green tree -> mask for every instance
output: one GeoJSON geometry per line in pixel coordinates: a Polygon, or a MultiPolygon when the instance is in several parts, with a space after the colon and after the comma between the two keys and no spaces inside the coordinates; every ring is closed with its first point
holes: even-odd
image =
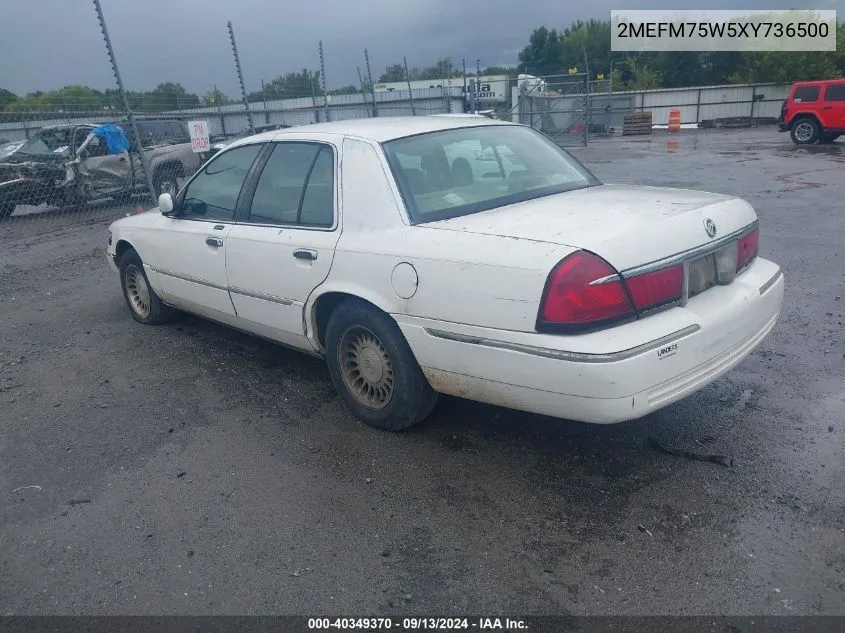
{"type": "Polygon", "coordinates": [[[18,100],[18,96],[12,92],[8,90],[4,89],[0,89],[0,111],[5,110],[7,105],[11,104],[18,100]]]}
{"type": "Polygon", "coordinates": [[[277,77],[265,84],[264,92],[258,91],[249,93],[248,101],[261,101],[266,93],[266,99],[286,99],[316,96],[322,96],[322,89],[320,83],[320,72],[307,69],[302,69],[302,71],[289,73],[277,77]]]}
{"type": "Polygon", "coordinates": [[[647,67],[643,62],[639,61],[635,58],[631,57],[623,60],[619,65],[619,77],[622,89],[637,90],[646,90],[660,87],[660,78],[657,72],[647,67]]]}
{"type": "Polygon", "coordinates": [[[532,32],[528,43],[519,54],[520,71],[534,75],[550,75],[560,72],[563,67],[563,51],[560,34],[555,29],[549,30],[544,27],[538,27],[532,32]]]}
{"type": "MultiPolygon", "coordinates": [[[[490,66],[481,70],[481,75],[504,75],[515,76],[519,74],[519,68],[515,66],[507,67],[509,66],[490,66]]],[[[472,74],[468,71],[467,75],[475,75],[474,68],[472,74]]]]}
{"type": "Polygon", "coordinates": [[[385,69],[385,72],[381,74],[377,80],[377,83],[385,83],[405,81],[406,77],[405,68],[403,64],[397,64],[388,65],[385,69]]]}
{"type": "Polygon", "coordinates": [[[434,65],[426,67],[420,70],[416,70],[411,73],[411,80],[431,80],[433,81],[445,79],[449,77],[454,78],[462,77],[462,69],[456,67],[450,58],[443,58],[438,60],[434,65]]]}
{"type": "Polygon", "coordinates": [[[196,94],[190,93],[179,83],[166,82],[159,85],[144,98],[144,109],[152,112],[174,111],[182,109],[195,108],[200,106],[200,99],[196,94]]]}
{"type": "Polygon", "coordinates": [[[360,93],[360,88],[353,85],[348,85],[343,87],[327,91],[329,95],[335,95],[356,94],[360,93]]]}
{"type": "Polygon", "coordinates": [[[202,99],[203,105],[209,107],[207,106],[227,105],[235,102],[234,101],[218,89],[212,89],[205,94],[202,99]]]}
{"type": "Polygon", "coordinates": [[[607,69],[611,58],[610,44],[611,40],[610,22],[592,19],[588,22],[577,21],[563,31],[560,36],[560,62],[563,67],[584,67],[585,56],[590,65],[591,69],[607,69]]]}

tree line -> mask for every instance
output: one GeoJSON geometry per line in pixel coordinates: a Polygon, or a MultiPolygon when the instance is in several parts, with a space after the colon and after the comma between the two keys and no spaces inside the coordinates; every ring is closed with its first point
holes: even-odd
{"type": "MultiPolygon", "coordinates": [[[[845,76],[845,24],[839,24],[837,31],[837,50],[833,52],[665,52],[620,53],[611,51],[611,25],[609,20],[593,20],[577,21],[562,30],[542,26],[534,29],[513,67],[487,67],[481,70],[482,75],[515,75],[525,73],[540,76],[564,75],[574,68],[580,73],[590,70],[591,79],[609,77],[612,69],[613,85],[621,89],[645,89],[738,83],[787,82],[845,76]]],[[[35,92],[20,96],[0,88],[0,112],[65,112],[122,111],[124,107],[117,89],[97,90],[86,86],[73,85],[49,92],[35,92]]],[[[227,105],[238,101],[215,88],[202,95],[188,92],[180,83],[168,82],[158,85],[153,91],[127,93],[131,109],[141,112],[159,112],[227,105]]],[[[320,72],[306,69],[279,75],[246,95],[249,102],[257,102],[293,98],[323,97],[320,72]]],[[[441,58],[431,65],[406,69],[405,62],[388,64],[376,79],[377,83],[423,80],[438,80],[464,77],[463,62],[455,64],[451,58],[441,58]]],[[[359,82],[327,91],[329,95],[350,94],[371,91],[367,77],[361,76],[359,82]]],[[[466,76],[475,77],[475,68],[468,68],[466,76]]]]}
{"type": "Polygon", "coordinates": [[[577,21],[561,31],[540,27],[533,31],[527,44],[519,54],[518,72],[541,76],[567,74],[572,67],[583,73],[589,68],[592,80],[599,74],[607,75],[613,69],[614,86],[623,89],[644,89],[744,83],[790,83],[796,81],[842,77],[845,73],[845,23],[839,23],[837,30],[837,50],[829,52],[649,52],[634,53],[611,51],[611,20],[577,21]]]}

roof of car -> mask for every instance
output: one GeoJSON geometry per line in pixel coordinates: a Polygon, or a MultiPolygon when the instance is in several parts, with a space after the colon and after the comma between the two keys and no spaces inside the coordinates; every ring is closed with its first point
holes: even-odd
{"type": "Polygon", "coordinates": [[[88,122],[78,122],[76,123],[60,124],[43,126],[34,131],[37,132],[67,128],[86,127],[96,127],[100,124],[88,122]]]}
{"type": "Polygon", "coordinates": [[[845,83],[845,78],[835,78],[831,79],[822,80],[802,81],[798,81],[794,82],[793,86],[814,86],[832,83],[845,83]]]}
{"type": "Polygon", "coordinates": [[[334,134],[361,138],[379,142],[430,132],[474,126],[491,125],[512,125],[507,122],[490,119],[485,117],[403,116],[345,120],[312,124],[267,132],[241,140],[238,144],[260,139],[265,141],[282,138],[287,135],[318,134],[334,134]]]}

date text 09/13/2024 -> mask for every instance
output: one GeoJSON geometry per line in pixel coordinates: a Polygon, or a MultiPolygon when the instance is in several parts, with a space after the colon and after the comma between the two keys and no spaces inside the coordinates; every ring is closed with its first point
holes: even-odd
{"type": "Polygon", "coordinates": [[[527,625],[524,620],[517,619],[494,617],[481,617],[473,618],[459,617],[455,618],[435,617],[407,617],[399,619],[374,617],[370,618],[308,618],[308,630],[327,630],[336,629],[359,630],[502,630],[527,630],[527,625]]]}

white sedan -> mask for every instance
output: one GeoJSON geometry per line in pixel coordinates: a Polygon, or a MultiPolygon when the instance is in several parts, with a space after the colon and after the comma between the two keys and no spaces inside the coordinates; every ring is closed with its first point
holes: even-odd
{"type": "Polygon", "coordinates": [[[130,313],[138,322],[160,325],[183,310],[326,359],[334,385],[353,414],[373,427],[402,430],[426,418],[442,393],[530,412],[593,423],[613,423],[641,417],[701,389],[741,362],[774,328],[781,310],[785,282],[779,265],[758,256],[759,230],[755,210],[744,200],[719,194],[664,188],[605,185],[557,144],[530,127],[476,117],[456,118],[429,116],[331,122],[255,135],[229,145],[193,176],[175,198],[163,194],[157,211],[124,218],[111,225],[107,259],[119,278],[130,313]]]}

